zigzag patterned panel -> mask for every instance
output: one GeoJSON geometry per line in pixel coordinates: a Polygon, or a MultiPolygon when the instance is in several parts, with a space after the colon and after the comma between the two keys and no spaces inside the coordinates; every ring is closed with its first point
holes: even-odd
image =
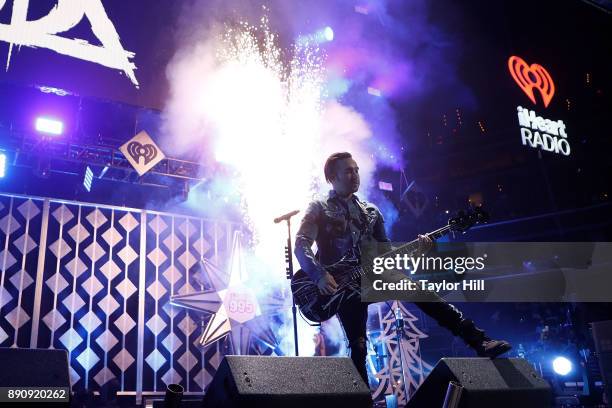
{"type": "Polygon", "coordinates": [[[30,347],[33,319],[35,311],[35,286],[42,217],[43,202],[20,198],[13,198],[1,196],[0,201],[0,311],[0,345],[14,347],[30,347]]]}
{"type": "Polygon", "coordinates": [[[0,195],[0,346],[59,348],[69,350],[72,389],[98,389],[112,381],[118,389],[139,394],[163,390],[168,383],[181,383],[189,392],[201,392],[210,381],[222,357],[221,344],[203,349],[197,344],[208,316],[173,306],[169,302],[170,296],[211,289],[211,284],[201,272],[199,261],[202,257],[220,264],[231,248],[231,238],[238,225],[176,215],[15,196],[0,195]]]}

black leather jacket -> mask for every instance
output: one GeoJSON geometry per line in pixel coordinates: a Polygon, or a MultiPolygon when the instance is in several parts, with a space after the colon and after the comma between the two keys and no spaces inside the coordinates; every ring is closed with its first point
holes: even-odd
{"type": "Polygon", "coordinates": [[[359,200],[357,196],[353,195],[348,203],[337,195],[333,189],[327,199],[314,201],[309,204],[296,236],[294,252],[302,268],[314,282],[318,281],[323,273],[322,266],[331,264],[338,261],[353,248],[357,248],[362,239],[368,236],[380,242],[389,242],[384,229],[384,220],[380,211],[374,204],[359,200]],[[312,247],[313,242],[317,242],[317,255],[313,254],[312,247]]]}

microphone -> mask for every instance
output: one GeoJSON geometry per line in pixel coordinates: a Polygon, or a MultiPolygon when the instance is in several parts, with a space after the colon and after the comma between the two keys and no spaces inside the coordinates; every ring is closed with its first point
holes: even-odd
{"type": "Polygon", "coordinates": [[[300,212],[299,210],[295,210],[286,214],[274,219],[274,223],[279,223],[282,221],[290,219],[292,217],[300,212]]]}

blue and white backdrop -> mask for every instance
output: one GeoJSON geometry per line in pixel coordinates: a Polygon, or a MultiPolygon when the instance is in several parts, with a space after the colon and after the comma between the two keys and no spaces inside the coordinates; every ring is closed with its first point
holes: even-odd
{"type": "MultiPolygon", "coordinates": [[[[215,282],[206,281],[224,277],[202,278],[200,262],[201,256],[221,266],[230,254],[239,225],[177,215],[73,202],[6,195],[0,195],[0,347],[56,348],[68,350],[73,388],[98,388],[112,380],[118,382],[121,391],[134,393],[138,398],[145,393],[165,390],[165,383],[182,383],[189,392],[201,392],[211,379],[222,357],[223,345],[218,342],[202,348],[198,341],[205,325],[212,316],[171,305],[169,297],[214,289],[215,282]]],[[[260,346],[261,354],[271,354],[260,346]]]]}

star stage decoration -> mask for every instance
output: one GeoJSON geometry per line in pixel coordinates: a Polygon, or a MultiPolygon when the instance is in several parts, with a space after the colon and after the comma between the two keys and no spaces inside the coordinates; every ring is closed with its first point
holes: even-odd
{"type": "MultiPolygon", "coordinates": [[[[247,354],[252,345],[261,350],[254,342],[254,337],[269,348],[274,349],[278,346],[278,342],[268,323],[268,316],[263,315],[255,292],[245,284],[247,277],[247,273],[241,241],[241,234],[238,230],[234,234],[229,263],[228,272],[225,272],[208,259],[202,257],[201,262],[204,274],[210,284],[211,289],[184,295],[175,295],[171,297],[171,304],[200,312],[206,315],[212,315],[205,326],[199,342],[202,347],[206,347],[231,334],[234,353],[247,354]]],[[[277,301],[266,302],[265,309],[272,313],[283,308],[285,303],[284,298],[277,301]]]]}

